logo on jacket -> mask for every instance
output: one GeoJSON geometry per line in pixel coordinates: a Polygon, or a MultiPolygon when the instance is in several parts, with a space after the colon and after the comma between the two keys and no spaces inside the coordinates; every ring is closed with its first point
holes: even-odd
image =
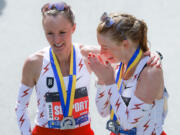
{"type": "Polygon", "coordinates": [[[46,83],[48,88],[52,88],[54,85],[54,78],[52,77],[47,77],[46,79],[46,83]]]}

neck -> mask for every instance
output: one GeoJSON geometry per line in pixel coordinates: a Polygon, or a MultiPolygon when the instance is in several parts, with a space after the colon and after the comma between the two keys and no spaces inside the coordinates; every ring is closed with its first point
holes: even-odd
{"type": "Polygon", "coordinates": [[[66,49],[62,52],[61,53],[57,53],[55,54],[59,64],[63,64],[70,63],[71,52],[71,48],[67,49],[66,49]]]}
{"type": "Polygon", "coordinates": [[[69,52],[69,55],[60,55],[56,56],[57,58],[57,60],[58,62],[63,76],[68,76],[69,75],[70,67],[70,60],[71,56],[70,58],[71,54],[69,52]]]}
{"type": "Polygon", "coordinates": [[[126,69],[128,64],[130,60],[134,54],[137,48],[134,48],[128,51],[130,52],[128,56],[127,54],[126,60],[124,64],[124,69],[125,69],[123,73],[124,73],[123,76],[124,79],[126,80],[130,78],[134,73],[137,66],[139,62],[142,58],[143,57],[144,57],[143,53],[142,55],[137,63],[126,73],[126,69]]]}
{"type": "Polygon", "coordinates": [[[72,55],[68,54],[70,55],[62,56],[57,56],[58,63],[61,65],[64,64],[70,64],[70,56],[72,55]]]}
{"type": "Polygon", "coordinates": [[[128,63],[134,54],[136,50],[138,47],[138,45],[135,46],[137,47],[129,47],[127,51],[128,53],[125,54],[124,62],[122,62],[126,65],[128,65],[128,63]]]}
{"type": "Polygon", "coordinates": [[[134,65],[133,68],[130,69],[128,73],[126,73],[126,71],[127,65],[125,63],[123,73],[123,79],[126,80],[130,79],[133,75],[139,62],[143,57],[142,55],[141,58],[137,63],[137,64],[134,65]]]}

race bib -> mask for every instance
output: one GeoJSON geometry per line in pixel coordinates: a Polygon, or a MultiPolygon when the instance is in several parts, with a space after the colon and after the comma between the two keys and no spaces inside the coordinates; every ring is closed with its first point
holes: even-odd
{"type": "MultiPolygon", "coordinates": [[[[78,125],[84,122],[88,121],[89,104],[89,100],[88,96],[87,89],[86,87],[83,87],[76,89],[75,94],[73,107],[73,111],[72,116],[75,120],[76,125],[78,125]]],[[[63,113],[60,101],[59,93],[57,92],[52,92],[54,93],[47,92],[45,96],[46,100],[46,104],[48,117],[48,124],[49,128],[60,128],[61,122],[63,118],[63,113]]]]}

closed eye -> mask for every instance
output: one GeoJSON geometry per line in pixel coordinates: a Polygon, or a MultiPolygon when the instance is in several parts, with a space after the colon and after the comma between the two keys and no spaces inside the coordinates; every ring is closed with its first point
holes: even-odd
{"type": "Polygon", "coordinates": [[[67,32],[62,31],[60,32],[58,33],[60,34],[65,34],[67,32]]]}
{"type": "Polygon", "coordinates": [[[49,35],[50,35],[54,34],[51,32],[46,33],[49,35]]]}

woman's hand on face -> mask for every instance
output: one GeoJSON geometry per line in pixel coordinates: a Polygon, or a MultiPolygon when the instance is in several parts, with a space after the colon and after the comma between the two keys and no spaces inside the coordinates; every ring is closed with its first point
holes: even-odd
{"type": "Polygon", "coordinates": [[[107,61],[104,63],[102,60],[101,56],[93,53],[89,53],[88,58],[88,63],[91,69],[95,74],[101,82],[102,82],[106,85],[109,85],[115,83],[114,70],[110,63],[107,61]]]}
{"type": "Polygon", "coordinates": [[[161,66],[161,61],[160,57],[157,53],[148,51],[147,51],[143,54],[146,56],[150,56],[150,58],[148,62],[147,63],[148,65],[158,67],[156,68],[161,68],[162,64],[161,66]]]}
{"type": "Polygon", "coordinates": [[[80,45],[79,47],[82,55],[86,58],[87,58],[89,53],[92,53],[99,54],[100,50],[100,47],[98,46],[90,45],[92,46],[88,45],[80,45]]]}

